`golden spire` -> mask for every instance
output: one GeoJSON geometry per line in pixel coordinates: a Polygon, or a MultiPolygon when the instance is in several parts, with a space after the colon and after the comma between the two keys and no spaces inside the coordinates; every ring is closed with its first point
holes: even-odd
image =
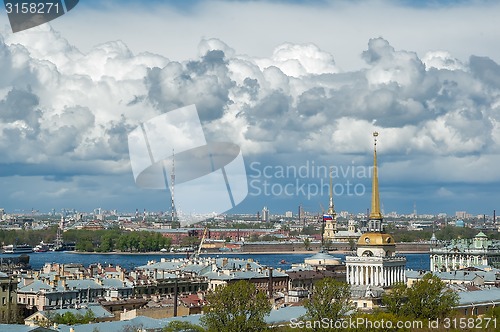
{"type": "Polygon", "coordinates": [[[331,166],[329,174],[330,178],[329,195],[329,203],[328,214],[335,218],[336,214],[334,207],[333,198],[333,193],[332,176],[333,171],[331,166]]]}
{"type": "Polygon", "coordinates": [[[374,142],[374,164],[373,168],[372,189],[372,193],[371,210],[369,218],[371,220],[382,220],[383,218],[380,209],[380,202],[379,195],[378,180],[377,159],[376,146],[377,142],[378,132],[373,132],[374,142]]]}

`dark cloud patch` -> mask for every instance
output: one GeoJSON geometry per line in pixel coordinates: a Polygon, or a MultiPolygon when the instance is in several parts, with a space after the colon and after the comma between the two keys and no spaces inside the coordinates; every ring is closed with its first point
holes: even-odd
{"type": "Polygon", "coordinates": [[[196,104],[201,120],[210,122],[222,117],[227,106],[231,102],[228,95],[230,89],[234,86],[234,82],[230,79],[226,61],[224,59],[224,52],[220,50],[210,50],[199,61],[190,61],[184,64],[176,63],[171,63],[162,69],[156,68],[149,71],[146,81],[149,90],[148,97],[160,110],[165,111],[191,104],[196,104]]]}
{"type": "Polygon", "coordinates": [[[249,125],[245,135],[247,139],[259,141],[271,142],[276,140],[278,136],[289,130],[290,128],[283,129],[290,118],[290,101],[289,97],[278,91],[276,91],[261,100],[258,104],[253,107],[244,110],[244,113],[249,125]]]}
{"type": "Polygon", "coordinates": [[[73,177],[68,175],[59,174],[57,175],[48,175],[43,177],[43,178],[45,181],[56,182],[65,182],[70,183],[73,181],[73,177]]]}
{"type": "Polygon", "coordinates": [[[260,86],[257,80],[246,77],[243,82],[243,86],[241,87],[241,91],[246,93],[250,96],[251,100],[257,100],[259,91],[260,90],[260,86]]]}
{"type": "Polygon", "coordinates": [[[379,62],[385,58],[392,58],[395,51],[393,47],[389,43],[386,39],[380,38],[374,38],[369,40],[368,46],[368,50],[363,51],[361,55],[362,57],[368,64],[373,65],[379,62]]]}
{"type": "Polygon", "coordinates": [[[54,126],[43,132],[40,140],[44,142],[44,152],[50,155],[72,154],[82,143],[86,138],[86,133],[95,126],[95,117],[91,110],[86,107],[76,106],[64,108],[62,113],[51,118],[54,126]]]}
{"type": "Polygon", "coordinates": [[[328,110],[329,106],[334,106],[324,102],[327,98],[326,93],[324,88],[320,87],[316,87],[308,90],[303,93],[299,97],[297,105],[297,110],[299,114],[306,116],[312,116],[317,114],[326,112],[329,113],[328,110]]]}
{"type": "Polygon", "coordinates": [[[132,106],[140,103],[144,101],[146,97],[146,96],[143,95],[139,96],[135,95],[134,98],[127,103],[127,106],[132,106]]]}
{"type": "Polygon", "coordinates": [[[20,120],[25,122],[28,127],[29,125],[29,130],[26,131],[29,136],[37,136],[39,129],[39,124],[41,115],[41,111],[37,109],[39,102],[39,97],[29,91],[21,90],[14,88],[8,92],[6,98],[0,101],[0,120],[10,123],[20,120]]]}
{"type": "Polygon", "coordinates": [[[486,57],[471,56],[469,60],[469,64],[472,74],[487,84],[497,89],[500,88],[500,66],[490,58],[486,57]]]}
{"type": "Polygon", "coordinates": [[[113,154],[109,156],[122,158],[128,154],[128,134],[136,127],[128,123],[124,115],[122,115],[119,121],[111,121],[106,131],[107,141],[109,147],[112,153],[113,154]]]}

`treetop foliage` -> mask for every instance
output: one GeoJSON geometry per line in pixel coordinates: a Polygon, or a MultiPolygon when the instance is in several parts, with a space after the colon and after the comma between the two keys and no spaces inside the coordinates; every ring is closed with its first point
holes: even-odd
{"type": "Polygon", "coordinates": [[[447,288],[445,283],[435,275],[427,272],[422,279],[415,282],[411,287],[407,288],[405,284],[397,284],[390,293],[385,293],[382,298],[383,303],[387,306],[387,310],[395,315],[421,319],[427,319],[432,320],[445,317],[450,314],[453,308],[458,305],[458,295],[452,290],[447,288]]]}
{"type": "Polygon", "coordinates": [[[239,281],[228,285],[218,287],[215,291],[207,295],[208,306],[205,307],[205,314],[201,319],[202,323],[209,331],[230,332],[237,332],[262,331],[266,329],[266,325],[264,317],[270,313],[271,309],[271,305],[265,293],[257,289],[254,284],[247,281],[239,281]]]}

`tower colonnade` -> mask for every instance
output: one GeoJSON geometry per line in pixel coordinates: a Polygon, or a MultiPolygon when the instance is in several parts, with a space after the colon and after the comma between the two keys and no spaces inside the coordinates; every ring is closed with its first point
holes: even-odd
{"type": "Polygon", "coordinates": [[[405,267],[406,259],[403,257],[392,257],[388,258],[380,257],[374,257],[369,259],[365,257],[356,257],[346,257],[346,272],[348,280],[346,281],[351,285],[366,285],[383,287],[387,287],[399,282],[405,282],[406,278],[405,271],[405,267]]]}

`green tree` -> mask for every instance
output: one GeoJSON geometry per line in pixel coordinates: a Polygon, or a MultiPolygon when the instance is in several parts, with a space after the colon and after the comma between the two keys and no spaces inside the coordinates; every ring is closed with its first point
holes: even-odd
{"type": "Polygon", "coordinates": [[[53,318],[48,320],[50,320],[58,324],[74,325],[77,324],[87,324],[95,321],[95,315],[92,310],[87,310],[85,314],[83,315],[79,313],[75,314],[69,311],[61,315],[62,314],[55,314],[53,318]]]}
{"type": "Polygon", "coordinates": [[[80,323],[85,324],[91,323],[96,321],[96,317],[93,311],[91,310],[87,310],[87,311],[82,317],[82,319],[80,323]]]}
{"type": "Polygon", "coordinates": [[[259,236],[256,234],[251,234],[248,240],[248,242],[255,242],[259,241],[259,236]]]}
{"type": "Polygon", "coordinates": [[[103,235],[99,249],[103,252],[110,252],[114,250],[114,248],[113,237],[109,234],[103,235]]]}
{"type": "Polygon", "coordinates": [[[215,291],[207,295],[207,300],[209,304],[204,308],[206,313],[201,319],[202,325],[207,327],[208,331],[233,332],[260,331],[265,330],[266,326],[264,318],[271,310],[271,305],[267,298],[266,294],[258,290],[254,285],[247,281],[239,281],[216,289],[215,291]]]}
{"type": "Polygon", "coordinates": [[[189,322],[181,321],[173,321],[169,323],[167,327],[163,328],[163,332],[201,332],[206,331],[200,326],[189,322]]]}
{"type": "Polygon", "coordinates": [[[305,307],[307,311],[306,318],[312,321],[320,321],[325,318],[334,321],[344,318],[347,313],[354,308],[354,307],[350,300],[350,288],[347,283],[338,281],[330,277],[325,277],[315,283],[313,294],[310,300],[306,300],[305,307]]]}
{"type": "Polygon", "coordinates": [[[422,279],[417,281],[409,288],[404,288],[404,286],[396,286],[395,291],[384,294],[382,299],[383,303],[387,305],[387,309],[391,312],[397,315],[402,315],[413,318],[434,320],[448,316],[454,307],[458,305],[458,296],[455,292],[448,288],[444,282],[436,276],[428,272],[422,279]]]}
{"type": "Polygon", "coordinates": [[[305,250],[310,250],[311,248],[311,240],[309,238],[305,238],[307,239],[303,239],[305,240],[303,241],[305,250]]]}
{"type": "Polygon", "coordinates": [[[407,301],[408,291],[405,283],[395,283],[393,287],[382,295],[382,299],[385,306],[388,312],[392,313],[397,316],[402,316],[406,314],[404,311],[407,308],[402,305],[407,301]]]}

